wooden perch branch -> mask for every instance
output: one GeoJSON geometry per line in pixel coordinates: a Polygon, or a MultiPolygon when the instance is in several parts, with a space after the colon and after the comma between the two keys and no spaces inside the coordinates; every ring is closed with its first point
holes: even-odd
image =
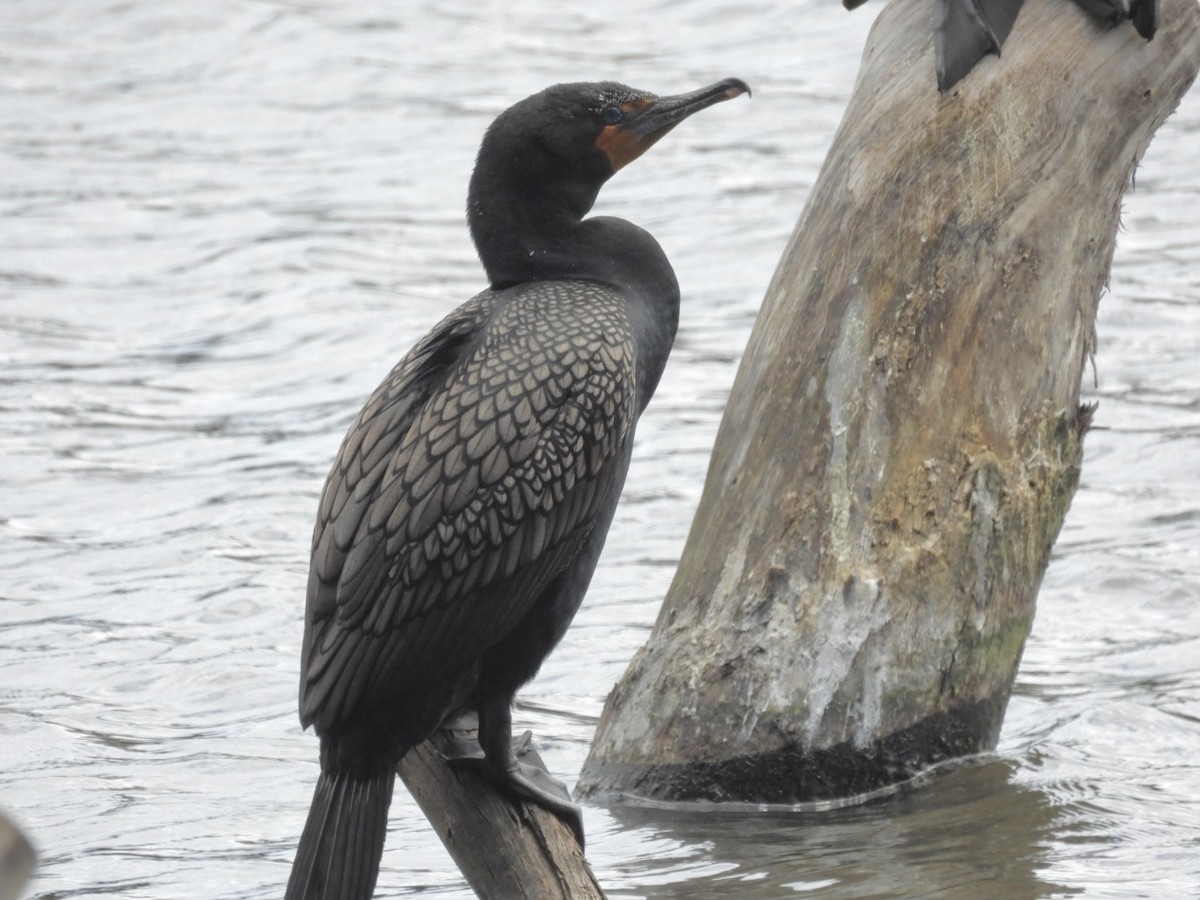
{"type": "MultiPolygon", "coordinates": [[[[451,734],[443,730],[405,755],[397,771],[476,894],[486,900],[603,900],[604,895],[568,825],[548,811],[529,803],[516,801],[497,793],[494,787],[474,773],[452,768],[442,756],[451,750],[451,734]]],[[[541,765],[535,750],[528,761],[541,765]]]]}
{"type": "Polygon", "coordinates": [[[21,831],[0,812],[0,900],[17,900],[21,895],[25,886],[37,863],[37,855],[29,841],[21,831]]]}

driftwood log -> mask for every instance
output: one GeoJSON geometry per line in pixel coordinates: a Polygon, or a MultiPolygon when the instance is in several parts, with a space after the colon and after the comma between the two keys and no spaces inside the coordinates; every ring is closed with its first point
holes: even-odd
{"type": "Polygon", "coordinates": [[[1038,586],[1077,483],[1090,409],[1079,406],[1081,376],[1094,346],[1094,317],[1111,263],[1123,193],[1154,131],[1178,103],[1200,67],[1200,11],[1195,0],[1162,0],[1159,34],[1147,44],[1129,27],[1106,29],[1063,0],[1027,0],[1000,59],[988,57],[952,91],[938,95],[934,79],[929,0],[893,0],[877,17],[844,120],[768,292],[730,397],[684,556],[651,636],[608,699],[579,787],[586,797],[622,794],[658,800],[706,799],[790,803],[853,795],[906,779],[931,764],[994,747],[1032,618],[1038,586]]]}

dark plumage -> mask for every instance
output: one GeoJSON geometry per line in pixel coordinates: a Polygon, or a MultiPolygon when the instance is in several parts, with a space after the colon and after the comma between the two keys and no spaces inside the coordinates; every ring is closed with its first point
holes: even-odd
{"type": "Polygon", "coordinates": [[[314,533],[301,663],[300,716],[321,739],[321,772],[286,897],[352,900],[371,896],[376,880],[396,762],[449,717],[474,709],[480,717],[481,766],[503,787],[565,816],[580,834],[579,814],[562,785],[515,760],[511,746],[511,700],[562,636],[586,592],[625,479],[636,421],[658,384],[677,326],[680,293],[670,266],[653,236],[622,219],[586,216],[603,182],[691,113],[749,90],[733,78],[691,94],[662,98],[613,83],[557,85],[513,106],[490,127],[480,150],[468,197],[469,226],[492,286],[445,318],[394,368],[351,425],[325,486],[314,533]]]}
{"type": "MultiPolygon", "coordinates": [[[[946,91],[964,77],[984,55],[993,53],[998,55],[1013,26],[1024,0],[935,0],[934,33],[937,78],[939,91],[946,91]]],[[[1138,34],[1147,40],[1152,39],[1157,29],[1158,13],[1158,0],[1073,0],[1083,9],[1102,22],[1114,26],[1124,19],[1130,19],[1138,34]]],[[[867,0],[842,0],[846,9],[855,9],[867,0]]]]}

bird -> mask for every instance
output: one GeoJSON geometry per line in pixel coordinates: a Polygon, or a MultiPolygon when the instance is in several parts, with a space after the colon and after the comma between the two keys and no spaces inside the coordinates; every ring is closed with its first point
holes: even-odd
{"type": "MultiPolygon", "coordinates": [[[[936,60],[935,65],[939,92],[944,92],[957,84],[987,54],[999,55],[1025,0],[935,0],[933,28],[936,60]]],[[[1076,4],[1101,22],[1111,27],[1126,19],[1130,19],[1138,34],[1147,41],[1153,39],[1158,23],[1158,0],[1073,0],[1076,4]]],[[[867,0],[842,0],[846,9],[853,10],[867,0]]]]}
{"type": "Polygon", "coordinates": [[[451,717],[478,714],[478,751],[458,761],[479,768],[504,791],[547,808],[567,821],[582,843],[581,815],[563,784],[518,759],[512,748],[511,708],[515,692],[535,675],[579,608],[601,552],[629,466],[636,422],[656,389],[677,330],[681,292],[671,265],[653,235],[622,218],[588,215],[603,184],[688,116],[751,90],[731,77],[692,92],[664,97],[613,82],[558,84],[504,110],[485,132],[469,184],[466,220],[490,286],[442,319],[387,375],[350,426],[325,482],[314,527],[301,654],[300,719],[320,740],[320,773],[286,890],[287,900],[355,900],[372,896],[382,855],[396,763],[451,717]]]}

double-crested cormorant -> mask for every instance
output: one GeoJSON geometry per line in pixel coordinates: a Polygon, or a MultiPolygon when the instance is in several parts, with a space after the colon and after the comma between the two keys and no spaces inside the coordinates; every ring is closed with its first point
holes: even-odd
{"type": "Polygon", "coordinates": [[[636,421],[656,388],[675,335],[681,296],[673,270],[653,236],[621,218],[585,217],[606,180],[692,113],[749,91],[741,80],[729,79],[692,93],[664,98],[615,83],[558,84],[517,104],[496,118],[483,140],[469,188],[468,223],[491,286],[449,315],[409,352],[372,395],[350,428],[325,485],[313,538],[301,662],[300,719],[320,736],[321,772],[288,886],[287,898],[370,898],[377,876],[397,761],[452,715],[477,710],[482,767],[503,787],[565,816],[580,834],[579,813],[562,784],[516,761],[511,746],[511,702],[565,632],[590,582],[627,472],[636,421]]]}
{"type": "MultiPolygon", "coordinates": [[[[998,55],[1013,26],[1024,0],[936,0],[933,25],[938,86],[940,91],[946,91],[964,77],[984,55],[993,53],[998,55]]],[[[1096,18],[1111,26],[1129,18],[1138,34],[1147,40],[1152,39],[1157,29],[1158,15],[1158,0],[1073,0],[1077,5],[1096,18]]],[[[846,9],[855,9],[867,0],[842,0],[846,9]]]]}

